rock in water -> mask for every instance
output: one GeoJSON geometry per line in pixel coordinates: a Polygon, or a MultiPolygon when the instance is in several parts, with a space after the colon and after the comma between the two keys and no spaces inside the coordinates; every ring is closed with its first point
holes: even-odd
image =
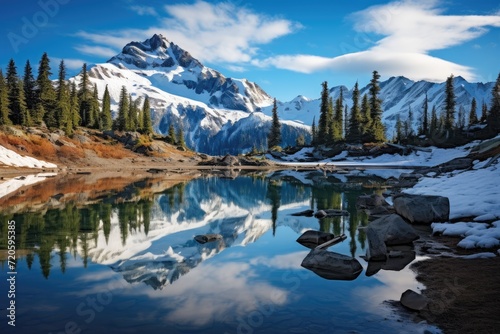
{"type": "Polygon", "coordinates": [[[366,235],[368,243],[368,247],[366,251],[366,261],[385,261],[387,257],[387,249],[385,243],[380,234],[372,227],[368,226],[365,230],[366,235]]]}
{"type": "Polygon", "coordinates": [[[412,310],[418,311],[422,310],[426,307],[428,303],[427,298],[423,296],[412,290],[408,289],[401,296],[400,301],[402,305],[412,310]]]}
{"type": "Polygon", "coordinates": [[[419,195],[401,194],[393,198],[393,205],[396,212],[397,213],[409,221],[413,224],[424,224],[429,225],[434,222],[444,222],[449,221],[450,207],[449,198],[441,196],[419,195]]]}
{"type": "Polygon", "coordinates": [[[304,232],[296,241],[306,247],[310,248],[314,248],[326,242],[331,240],[335,237],[334,234],[330,233],[323,232],[319,231],[309,230],[305,232],[304,232]]]}
{"type": "Polygon", "coordinates": [[[222,235],[218,234],[207,234],[203,235],[196,235],[194,238],[198,243],[203,244],[214,241],[223,239],[222,238],[222,235]]]}
{"type": "Polygon", "coordinates": [[[399,215],[395,214],[391,214],[375,220],[368,225],[368,227],[375,230],[379,234],[386,245],[399,245],[406,244],[410,243],[419,238],[413,227],[403,220],[399,215]]]}
{"type": "Polygon", "coordinates": [[[357,259],[341,254],[319,249],[313,249],[304,259],[301,264],[301,266],[312,271],[321,277],[331,280],[355,280],[363,270],[361,265],[357,259]]]}

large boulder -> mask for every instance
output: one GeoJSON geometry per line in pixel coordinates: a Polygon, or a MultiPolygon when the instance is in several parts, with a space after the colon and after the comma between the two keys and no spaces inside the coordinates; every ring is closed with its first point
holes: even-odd
{"type": "Polygon", "coordinates": [[[428,302],[427,298],[412,290],[408,289],[402,295],[400,299],[401,304],[406,307],[412,310],[418,311],[422,310],[427,307],[428,302]]]}
{"type": "Polygon", "coordinates": [[[396,212],[413,224],[424,224],[429,225],[434,222],[444,222],[449,221],[450,207],[450,203],[448,197],[438,196],[422,195],[400,194],[393,198],[393,205],[396,212]]]}
{"type": "Polygon", "coordinates": [[[375,220],[369,224],[368,228],[375,230],[379,234],[386,245],[401,245],[410,243],[419,238],[418,234],[416,232],[413,227],[404,221],[401,216],[395,214],[391,214],[375,220]]]}
{"type": "Polygon", "coordinates": [[[307,230],[309,231],[304,232],[296,241],[306,247],[310,248],[314,248],[326,242],[331,240],[335,237],[334,234],[325,232],[311,230],[307,230]]]}
{"type": "Polygon", "coordinates": [[[383,239],[380,233],[374,228],[368,226],[365,230],[366,235],[367,239],[368,245],[366,252],[366,261],[385,261],[387,257],[387,248],[383,239]]]}
{"type": "Polygon", "coordinates": [[[374,194],[370,195],[366,195],[360,196],[357,198],[356,207],[359,209],[369,209],[367,210],[374,209],[375,207],[384,206],[389,206],[389,204],[385,199],[383,196],[377,194],[374,194]]]}
{"type": "Polygon", "coordinates": [[[363,269],[361,265],[357,259],[341,254],[319,249],[313,249],[304,259],[301,266],[312,271],[321,277],[332,280],[353,280],[357,278],[363,269]]]}

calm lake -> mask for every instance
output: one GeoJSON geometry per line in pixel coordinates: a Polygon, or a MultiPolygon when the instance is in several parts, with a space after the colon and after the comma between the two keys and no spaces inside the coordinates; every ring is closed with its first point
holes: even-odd
{"type": "MultiPolygon", "coordinates": [[[[370,277],[365,273],[368,265],[360,256],[366,253],[366,236],[357,227],[368,224],[368,216],[355,208],[356,198],[363,193],[372,193],[377,188],[365,188],[362,184],[374,184],[373,179],[340,175],[336,178],[288,171],[279,173],[262,173],[230,178],[204,176],[151,191],[151,182],[134,182],[119,193],[97,195],[83,204],[68,202],[40,212],[28,207],[29,213],[0,213],[1,249],[7,249],[7,222],[15,221],[17,258],[15,295],[16,315],[15,329],[7,324],[8,263],[4,254],[1,261],[1,316],[0,328],[2,333],[306,333],[422,333],[424,328],[401,319],[385,300],[398,300],[406,289],[421,289],[408,265],[402,270],[380,270],[370,277]],[[327,250],[357,259],[364,269],[358,276],[347,280],[326,279],[300,265],[310,250],[295,241],[304,232],[311,229],[336,234],[346,233],[347,238],[327,250]],[[321,219],[291,215],[309,209],[345,209],[350,216],[321,219]],[[203,244],[198,243],[193,237],[209,233],[221,234],[221,239],[203,244]]],[[[50,198],[57,203],[59,194],[50,198]]],[[[50,187],[50,179],[43,187],[50,187]]]]}

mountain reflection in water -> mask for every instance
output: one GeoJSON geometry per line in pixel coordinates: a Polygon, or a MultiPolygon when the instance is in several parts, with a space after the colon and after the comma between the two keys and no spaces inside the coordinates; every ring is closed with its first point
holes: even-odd
{"type": "MultiPolygon", "coordinates": [[[[358,256],[365,254],[366,238],[357,226],[369,224],[367,215],[355,209],[356,198],[365,190],[355,182],[350,186],[332,178],[317,183],[309,173],[297,177],[276,174],[272,175],[261,174],[234,178],[202,177],[142,196],[139,187],[128,200],[109,194],[83,206],[67,202],[64,207],[37,212],[16,213],[0,216],[2,235],[6,235],[7,221],[16,220],[16,248],[26,254],[18,261],[19,311],[20,325],[26,332],[37,327],[37,331],[61,332],[69,322],[85,332],[102,333],[115,329],[124,333],[149,332],[171,328],[173,332],[236,333],[305,331],[312,333],[329,331],[334,322],[340,331],[374,332],[401,327],[401,323],[387,320],[391,313],[390,309],[377,307],[386,299],[397,298],[390,290],[379,274],[370,277],[358,271],[351,281],[325,280],[300,266],[310,251],[294,241],[304,232],[311,229],[348,236],[347,240],[333,246],[329,249],[348,258],[358,259],[365,271],[368,264],[358,256]],[[341,209],[349,211],[349,216],[319,219],[291,215],[308,209],[341,209]],[[201,244],[195,241],[194,235],[219,234],[221,239],[201,244]],[[360,291],[369,294],[376,290],[387,292],[377,298],[360,296],[360,291]],[[94,297],[102,302],[97,308],[87,304],[87,300],[94,297]],[[356,301],[363,297],[363,304],[356,301]]],[[[417,289],[417,285],[407,266],[400,272],[395,272],[390,281],[402,287],[417,289]]]]}

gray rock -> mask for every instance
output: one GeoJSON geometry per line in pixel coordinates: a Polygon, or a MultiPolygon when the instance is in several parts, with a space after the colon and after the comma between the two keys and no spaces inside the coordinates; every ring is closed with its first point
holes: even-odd
{"type": "Polygon", "coordinates": [[[325,210],[318,210],[314,215],[314,217],[321,219],[322,218],[330,217],[345,216],[349,216],[349,215],[348,211],[344,210],[331,209],[327,209],[325,210]]]}
{"type": "Polygon", "coordinates": [[[400,301],[402,305],[412,310],[420,311],[427,307],[428,302],[427,298],[423,296],[412,290],[408,289],[401,296],[400,301]]]}
{"type": "Polygon", "coordinates": [[[356,203],[356,207],[360,209],[374,209],[375,207],[382,206],[389,206],[389,205],[383,196],[375,194],[371,194],[373,195],[367,195],[359,196],[356,203]]]}
{"type": "Polygon", "coordinates": [[[306,210],[290,214],[293,216],[301,216],[312,217],[314,213],[314,211],[310,209],[308,210],[306,210]]]}
{"type": "Polygon", "coordinates": [[[313,249],[304,259],[301,264],[301,266],[312,271],[321,277],[332,280],[353,280],[357,278],[363,269],[361,265],[357,259],[341,254],[319,249],[313,249]]]}
{"type": "Polygon", "coordinates": [[[222,238],[222,235],[218,234],[207,234],[203,235],[196,235],[194,238],[198,243],[203,244],[214,241],[223,239],[222,238]]]}
{"type": "Polygon", "coordinates": [[[444,222],[449,221],[450,207],[449,199],[446,197],[439,196],[419,195],[401,194],[393,198],[393,203],[395,211],[413,224],[424,224],[429,225],[434,222],[444,222]]]}
{"type": "Polygon", "coordinates": [[[391,214],[375,220],[370,223],[368,227],[374,229],[379,234],[386,245],[397,245],[406,244],[410,243],[419,238],[418,234],[416,232],[413,227],[404,221],[399,215],[395,214],[391,214]]]}
{"type": "Polygon", "coordinates": [[[314,214],[314,218],[315,217],[319,219],[321,219],[327,217],[327,213],[323,210],[319,210],[314,214]]]}
{"type": "Polygon", "coordinates": [[[366,235],[368,243],[368,246],[366,252],[366,261],[385,261],[387,257],[387,249],[385,243],[380,234],[375,228],[368,226],[365,230],[366,235]]]}
{"type": "Polygon", "coordinates": [[[335,237],[334,234],[330,233],[323,232],[319,231],[309,230],[305,232],[304,232],[296,241],[306,247],[310,248],[314,248],[326,242],[331,240],[335,237]]]}

